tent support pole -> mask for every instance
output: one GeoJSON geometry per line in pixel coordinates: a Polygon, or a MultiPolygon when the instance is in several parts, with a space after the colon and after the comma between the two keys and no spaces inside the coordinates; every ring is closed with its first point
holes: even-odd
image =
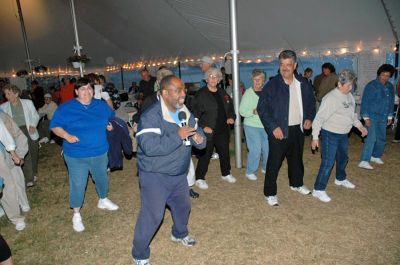
{"type": "Polygon", "coordinates": [[[232,62],[233,86],[233,95],[234,107],[236,118],[234,127],[235,139],[235,156],[236,168],[242,168],[242,164],[241,131],[241,121],[239,113],[239,70],[238,57],[239,51],[237,47],[237,19],[236,4],[236,0],[230,0],[230,19],[231,53],[233,58],[232,62]]]}
{"type": "Polygon", "coordinates": [[[18,7],[18,11],[21,29],[23,37],[23,39],[25,47],[25,51],[27,59],[28,64],[29,66],[29,70],[31,74],[32,75],[30,77],[32,82],[34,79],[34,74],[32,66],[32,61],[30,57],[29,45],[28,42],[25,26],[22,12],[21,5],[19,0],[16,0],[17,5],[18,7]]]}
{"type": "MultiPolygon", "coordinates": [[[[81,56],[81,47],[79,41],[78,31],[77,26],[76,17],[74,4],[74,0],[70,0],[71,13],[73,25],[75,38],[75,49],[78,56],[81,56]]],[[[80,76],[83,77],[83,67],[81,62],[79,67],[80,71],[80,76]]]]}
{"type": "Polygon", "coordinates": [[[120,68],[121,78],[122,90],[125,91],[124,84],[124,71],[123,67],[120,68]]]}
{"type": "Polygon", "coordinates": [[[394,77],[395,79],[397,78],[400,71],[399,68],[399,41],[396,42],[395,61],[395,67],[396,69],[394,77]]]}
{"type": "Polygon", "coordinates": [[[181,78],[181,63],[182,62],[178,61],[178,73],[180,80],[181,78]]]}

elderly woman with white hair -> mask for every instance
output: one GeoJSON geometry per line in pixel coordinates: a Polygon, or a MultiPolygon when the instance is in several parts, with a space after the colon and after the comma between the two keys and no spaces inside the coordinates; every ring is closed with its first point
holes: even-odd
{"type": "Polygon", "coordinates": [[[313,196],[325,203],[332,200],[325,191],[333,166],[336,161],[336,175],[335,184],[350,189],[354,189],[355,185],[350,182],[346,177],[345,169],[348,161],[348,133],[354,125],[364,136],[368,134],[367,129],[363,127],[355,112],[355,101],[351,93],[352,87],[356,79],[356,75],[350,70],[343,70],[339,75],[337,88],[331,91],[323,98],[319,109],[313,122],[312,133],[313,139],[311,145],[313,150],[321,146],[321,157],[322,159],[319,171],[314,185],[313,196]],[[322,139],[320,144],[319,137],[322,139]]]}
{"type": "Polygon", "coordinates": [[[246,137],[247,146],[249,150],[246,169],[246,177],[250,180],[257,180],[257,176],[255,174],[259,166],[260,158],[262,154],[262,171],[265,175],[268,157],[269,147],[268,140],[268,136],[261,121],[257,111],[257,106],[259,98],[259,94],[262,90],[265,83],[266,75],[264,71],[259,69],[254,69],[252,72],[252,78],[253,86],[246,91],[240,103],[239,112],[242,117],[244,117],[244,129],[246,137]]]}
{"type": "Polygon", "coordinates": [[[230,125],[234,124],[235,116],[232,100],[230,96],[222,89],[218,87],[218,83],[220,82],[222,75],[218,69],[214,68],[210,68],[205,74],[205,79],[207,83],[207,87],[200,89],[197,93],[194,99],[193,112],[196,118],[198,118],[198,125],[203,128],[204,131],[207,138],[207,145],[205,151],[200,155],[196,170],[196,185],[201,189],[207,189],[208,185],[205,180],[205,176],[208,170],[208,167],[214,147],[215,147],[220,159],[220,167],[223,180],[229,183],[235,183],[237,179],[230,174],[231,167],[230,162],[229,147],[230,125]]]}

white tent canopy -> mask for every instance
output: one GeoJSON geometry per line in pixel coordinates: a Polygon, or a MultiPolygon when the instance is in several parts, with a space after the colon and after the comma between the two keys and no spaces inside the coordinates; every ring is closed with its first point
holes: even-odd
{"type": "MultiPolygon", "coordinates": [[[[97,0],[80,0],[75,3],[80,42],[84,49],[83,52],[92,58],[90,67],[103,67],[109,65],[148,60],[175,58],[180,59],[198,57],[204,55],[222,55],[230,50],[229,21],[229,2],[220,0],[121,0],[117,1],[97,0]]],[[[390,49],[394,47],[395,39],[381,1],[377,0],[338,0],[332,1],[306,0],[300,1],[282,0],[278,1],[266,0],[237,0],[238,40],[240,56],[265,57],[269,55],[276,57],[276,53],[285,48],[316,53],[343,48],[353,51],[358,47],[364,49],[377,47],[390,49]]],[[[73,52],[74,39],[69,0],[21,0],[21,4],[30,48],[31,57],[50,67],[69,66],[66,60],[73,52]]],[[[0,12],[0,33],[2,37],[0,44],[0,71],[9,72],[27,68],[24,47],[15,0],[2,0],[0,12]]],[[[400,0],[385,0],[397,32],[400,32],[400,0]]]]}

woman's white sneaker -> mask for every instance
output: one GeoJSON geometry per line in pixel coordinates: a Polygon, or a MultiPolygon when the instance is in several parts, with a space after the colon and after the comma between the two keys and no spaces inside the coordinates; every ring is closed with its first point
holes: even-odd
{"type": "Polygon", "coordinates": [[[296,191],[304,195],[307,195],[311,193],[311,192],[307,187],[303,185],[303,186],[298,187],[294,187],[290,186],[290,189],[294,191],[296,191]]]}
{"type": "Polygon", "coordinates": [[[15,228],[17,231],[21,231],[25,229],[26,227],[26,222],[25,224],[24,220],[19,220],[15,222],[15,228]]]}
{"type": "Polygon", "coordinates": [[[341,181],[336,179],[335,178],[335,182],[334,183],[339,186],[342,186],[349,189],[354,189],[355,187],[355,185],[346,179],[341,181]]]}
{"type": "Polygon", "coordinates": [[[222,176],[221,178],[225,181],[227,181],[227,182],[232,184],[236,182],[236,178],[230,174],[226,176],[222,176]]]}
{"type": "Polygon", "coordinates": [[[195,185],[200,189],[204,190],[208,189],[208,185],[205,180],[201,179],[197,179],[199,180],[196,180],[195,185]]]}
{"type": "Polygon", "coordinates": [[[381,158],[371,157],[370,161],[376,163],[376,164],[380,164],[380,165],[384,164],[383,160],[381,158]]]}
{"type": "Polygon", "coordinates": [[[105,199],[99,199],[97,207],[101,209],[104,209],[112,211],[118,210],[118,205],[117,205],[107,198],[103,198],[105,199]]]}
{"type": "Polygon", "coordinates": [[[330,202],[331,200],[331,199],[327,194],[325,191],[313,190],[312,195],[314,197],[318,199],[323,202],[330,202]]]}
{"type": "Polygon", "coordinates": [[[72,220],[73,225],[73,229],[77,232],[81,232],[85,230],[85,227],[84,227],[80,213],[74,213],[72,220]]]}
{"type": "Polygon", "coordinates": [[[368,161],[361,161],[358,165],[358,167],[365,169],[372,170],[373,168],[368,161]]]}
{"type": "Polygon", "coordinates": [[[246,174],[246,178],[252,181],[253,181],[257,180],[257,176],[254,174],[246,174]]]}

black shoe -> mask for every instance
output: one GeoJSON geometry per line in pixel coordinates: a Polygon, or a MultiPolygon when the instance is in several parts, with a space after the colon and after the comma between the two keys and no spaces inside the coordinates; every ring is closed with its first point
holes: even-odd
{"type": "Polygon", "coordinates": [[[192,189],[190,189],[189,192],[190,197],[194,199],[199,197],[199,193],[196,192],[192,189]]]}

